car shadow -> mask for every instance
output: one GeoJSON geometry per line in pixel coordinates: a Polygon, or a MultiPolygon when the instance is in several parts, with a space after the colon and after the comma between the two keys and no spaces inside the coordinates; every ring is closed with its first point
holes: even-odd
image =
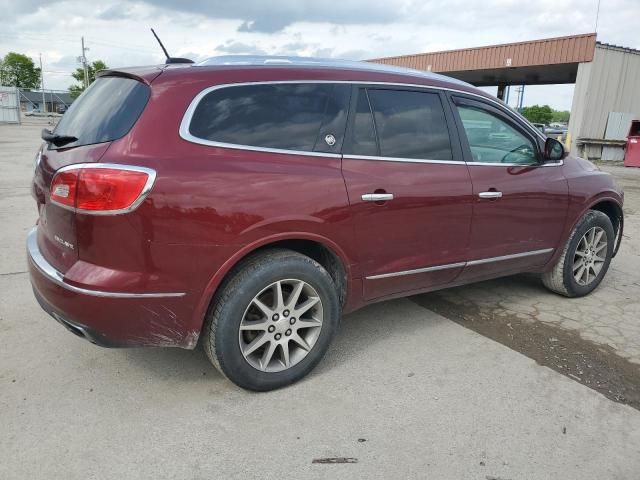
{"type": "Polygon", "coordinates": [[[320,375],[328,372],[359,356],[364,355],[367,351],[384,343],[388,344],[390,349],[396,349],[398,344],[402,344],[402,339],[411,337],[419,331],[432,329],[442,318],[405,299],[396,299],[370,305],[344,317],[333,343],[324,359],[311,375],[320,375]]]}
{"type": "Polygon", "coordinates": [[[153,347],[122,349],[121,351],[127,362],[142,370],[151,377],[162,381],[166,381],[178,379],[182,382],[187,383],[206,379],[207,381],[224,379],[222,375],[217,371],[209,361],[199,343],[195,349],[189,350],[179,348],[153,347]]]}
{"type": "MultiPolygon", "coordinates": [[[[339,330],[324,359],[307,378],[325,374],[348,363],[351,359],[362,355],[369,349],[386,341],[390,346],[395,345],[404,337],[412,335],[421,330],[431,328],[443,318],[429,310],[429,302],[442,296],[442,290],[401,299],[391,300],[370,305],[343,317],[339,330]]],[[[194,351],[177,348],[136,348],[119,350],[129,364],[144,371],[146,375],[161,381],[188,383],[203,381],[227,382],[222,375],[211,365],[199,341],[194,351]]],[[[452,288],[451,292],[462,292],[466,289],[481,288],[508,288],[515,290],[542,289],[539,279],[533,275],[518,275],[452,288]]]]}
{"type": "MultiPolygon", "coordinates": [[[[344,317],[334,340],[325,357],[314,371],[307,378],[325,374],[348,363],[351,359],[364,354],[369,349],[390,339],[396,342],[402,337],[415,334],[417,330],[431,328],[435,323],[434,315],[403,298],[379,303],[368,306],[344,317]]],[[[125,349],[119,350],[123,360],[134,368],[144,370],[144,375],[163,382],[191,383],[203,381],[227,382],[224,378],[210,363],[200,343],[194,350],[154,347],[125,349]]]]}

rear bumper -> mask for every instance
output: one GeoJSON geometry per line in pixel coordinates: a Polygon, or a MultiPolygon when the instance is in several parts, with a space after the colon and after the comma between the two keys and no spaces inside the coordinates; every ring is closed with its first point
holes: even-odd
{"type": "Polygon", "coordinates": [[[34,287],[33,289],[36,299],[44,311],[48,313],[59,323],[76,336],[83,338],[94,344],[104,347],[115,347],[128,346],[116,343],[111,339],[104,335],[85,325],[66,319],[51,305],[46,301],[34,287]]]}
{"type": "Polygon", "coordinates": [[[55,269],[42,255],[37,242],[37,226],[29,232],[27,239],[27,254],[29,262],[30,277],[35,295],[42,308],[61,324],[74,333],[98,345],[111,347],[148,346],[176,346],[186,348],[194,348],[200,332],[190,332],[186,326],[193,312],[191,305],[192,301],[186,293],[178,292],[140,292],[108,291],[73,285],[67,282],[63,274],[55,269]]]}

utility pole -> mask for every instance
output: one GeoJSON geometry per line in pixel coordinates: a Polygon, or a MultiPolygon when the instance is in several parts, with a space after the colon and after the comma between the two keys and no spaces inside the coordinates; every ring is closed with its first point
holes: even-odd
{"type": "Polygon", "coordinates": [[[523,83],[521,86],[515,89],[517,94],[516,103],[516,110],[520,113],[523,107],[525,86],[523,83]]]}
{"type": "Polygon", "coordinates": [[[522,84],[520,92],[519,104],[518,111],[521,112],[522,112],[524,100],[525,84],[522,84]]]}
{"type": "Polygon", "coordinates": [[[81,40],[82,54],[80,58],[81,63],[82,62],[84,74],[84,88],[86,89],[89,85],[89,79],[88,72],[87,61],[85,53],[89,49],[85,47],[84,42],[84,38],[82,35],[81,40]]]}
{"type": "Polygon", "coordinates": [[[42,97],[43,109],[43,113],[47,113],[47,108],[45,96],[44,76],[42,62],[42,56],[40,52],[39,56],[41,75],[41,85],[42,97]]]}

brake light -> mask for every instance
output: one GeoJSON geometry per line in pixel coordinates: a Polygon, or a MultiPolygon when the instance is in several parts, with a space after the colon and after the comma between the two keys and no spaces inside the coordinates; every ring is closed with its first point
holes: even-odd
{"type": "Polygon", "coordinates": [[[136,208],[144,199],[150,190],[155,179],[155,171],[151,169],[110,164],[83,164],[66,167],[57,172],[52,181],[50,189],[50,197],[51,201],[65,207],[79,212],[99,214],[115,214],[128,212],[136,208]]]}

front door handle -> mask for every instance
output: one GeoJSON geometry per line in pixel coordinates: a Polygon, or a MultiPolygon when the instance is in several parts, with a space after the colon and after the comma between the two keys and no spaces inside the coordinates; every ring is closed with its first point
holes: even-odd
{"type": "Polygon", "coordinates": [[[382,202],[386,201],[393,200],[394,196],[390,193],[370,193],[366,194],[363,194],[361,197],[363,201],[376,202],[382,202]]]}
{"type": "Polygon", "coordinates": [[[501,193],[503,192],[495,191],[487,191],[485,192],[480,192],[479,194],[479,198],[484,199],[494,199],[501,198],[503,194],[501,193]]]}

